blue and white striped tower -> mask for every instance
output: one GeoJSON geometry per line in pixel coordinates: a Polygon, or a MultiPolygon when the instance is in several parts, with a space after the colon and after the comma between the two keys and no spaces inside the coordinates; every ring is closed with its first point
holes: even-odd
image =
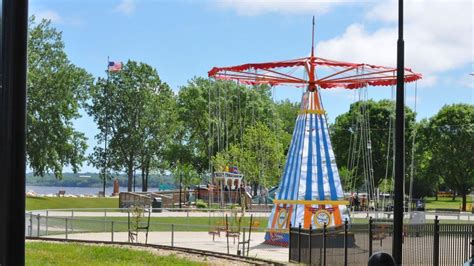
{"type": "Polygon", "coordinates": [[[331,143],[327,123],[317,90],[308,90],[303,95],[299,114],[297,118],[289,150],[283,175],[280,181],[279,188],[268,223],[265,243],[284,246],[288,244],[288,231],[290,224],[295,227],[300,224],[304,228],[320,228],[326,223],[329,228],[342,225],[345,219],[349,220],[349,214],[346,207],[347,203],[343,198],[343,192],[334,154],[331,143]]]}

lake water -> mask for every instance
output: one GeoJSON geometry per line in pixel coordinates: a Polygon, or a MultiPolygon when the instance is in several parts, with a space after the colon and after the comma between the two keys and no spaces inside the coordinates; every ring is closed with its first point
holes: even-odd
{"type": "MultiPolygon", "coordinates": [[[[30,186],[26,185],[26,192],[34,192],[37,194],[45,195],[50,194],[57,194],[61,190],[66,191],[66,194],[77,195],[97,195],[99,191],[102,191],[103,187],[70,187],[48,186],[30,186]]],[[[111,195],[113,191],[113,187],[106,187],[106,195],[111,195]]],[[[119,187],[121,192],[127,191],[127,187],[119,187]]],[[[152,192],[159,190],[156,188],[149,188],[148,191],[152,192]]],[[[136,187],[137,192],[141,191],[141,187],[136,187]]]]}

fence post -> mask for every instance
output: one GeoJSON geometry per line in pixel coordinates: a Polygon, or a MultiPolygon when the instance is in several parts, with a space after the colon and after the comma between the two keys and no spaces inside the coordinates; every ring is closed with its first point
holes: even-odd
{"type": "Polygon", "coordinates": [[[114,221],[111,221],[111,242],[114,242],[114,221]]]}
{"type": "Polygon", "coordinates": [[[434,228],[433,253],[433,264],[434,266],[438,266],[439,264],[439,223],[438,216],[435,216],[434,224],[434,228]]]}
{"type": "Polygon", "coordinates": [[[106,216],[107,218],[106,214],[107,216],[106,210],[104,207],[104,232],[108,231],[106,229],[107,219],[106,216]]]}
{"type": "Polygon", "coordinates": [[[228,232],[229,234],[228,223],[228,217],[226,213],[226,220],[225,218],[226,227],[226,231],[227,247],[227,254],[231,253],[229,251],[229,236],[228,232]]]}
{"type": "Polygon", "coordinates": [[[326,232],[327,226],[326,222],[324,222],[323,227],[323,263],[322,265],[326,266],[326,238],[327,236],[326,232]]]}
{"type": "Polygon", "coordinates": [[[474,239],[472,239],[470,243],[471,247],[471,258],[470,258],[473,262],[474,260],[474,239]]]}
{"type": "MultiPolygon", "coordinates": [[[[243,238],[242,245],[243,243],[242,250],[243,256],[245,256],[245,250],[246,252],[245,245],[245,228],[243,228],[243,238]]],[[[247,255],[248,257],[248,254],[247,255]]]]}
{"type": "Polygon", "coordinates": [[[291,257],[292,245],[292,234],[291,227],[291,223],[290,221],[289,228],[289,243],[288,248],[289,246],[288,252],[289,256],[288,261],[291,261],[291,257]]]}
{"type": "Polygon", "coordinates": [[[29,215],[29,219],[30,223],[29,228],[29,236],[31,237],[32,235],[33,225],[32,212],[30,212],[29,215]]]}
{"type": "Polygon", "coordinates": [[[171,224],[171,246],[174,247],[174,224],[171,224]]]}
{"type": "Polygon", "coordinates": [[[68,218],[65,218],[65,237],[67,241],[68,239],[68,218]]]}
{"type": "Polygon", "coordinates": [[[312,259],[312,242],[311,244],[312,236],[312,225],[310,225],[309,230],[309,235],[308,233],[309,239],[308,245],[309,247],[309,260],[308,264],[311,265],[312,259]]]}
{"type": "Polygon", "coordinates": [[[344,224],[344,266],[347,266],[348,264],[348,249],[347,251],[348,245],[347,241],[348,235],[348,221],[349,220],[345,219],[344,224]]]}
{"type": "Polygon", "coordinates": [[[373,236],[373,221],[372,217],[369,217],[369,259],[372,254],[373,250],[372,242],[373,236]]]}
{"type": "Polygon", "coordinates": [[[247,241],[248,241],[247,250],[247,256],[249,256],[250,245],[251,237],[252,228],[253,220],[253,214],[251,214],[250,221],[249,229],[249,233],[247,241]]]}
{"type": "Polygon", "coordinates": [[[37,214],[37,237],[40,237],[40,214],[37,214]]]}
{"type": "Polygon", "coordinates": [[[45,226],[45,234],[47,237],[48,233],[48,221],[49,219],[48,214],[48,210],[46,210],[45,226]]]}
{"type": "Polygon", "coordinates": [[[301,260],[301,223],[299,223],[298,232],[298,261],[300,264],[301,260]]]}

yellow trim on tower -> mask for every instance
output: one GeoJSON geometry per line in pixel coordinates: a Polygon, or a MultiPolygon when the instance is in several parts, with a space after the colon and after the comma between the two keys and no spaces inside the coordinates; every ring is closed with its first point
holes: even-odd
{"type": "Polygon", "coordinates": [[[299,113],[300,114],[325,114],[327,113],[323,110],[300,110],[299,113]]]}
{"type": "Polygon", "coordinates": [[[273,202],[273,203],[278,204],[294,204],[313,205],[349,205],[349,201],[343,200],[277,200],[276,198],[273,202]]]}

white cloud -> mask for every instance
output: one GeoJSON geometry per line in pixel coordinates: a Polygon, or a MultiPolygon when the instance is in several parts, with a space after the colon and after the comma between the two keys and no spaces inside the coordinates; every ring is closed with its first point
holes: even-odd
{"type": "Polygon", "coordinates": [[[61,23],[63,20],[63,18],[55,11],[49,9],[46,9],[42,10],[34,11],[33,13],[38,21],[40,21],[43,19],[51,20],[51,22],[56,23],[61,23]]]}
{"type": "MultiPolygon", "coordinates": [[[[424,79],[418,83],[422,86],[430,86],[436,83],[437,77],[440,73],[462,67],[473,62],[473,2],[469,0],[457,1],[441,1],[413,0],[405,2],[405,23],[404,27],[405,51],[405,65],[424,75],[424,79]]],[[[382,27],[370,32],[363,24],[351,24],[342,35],[326,41],[320,42],[317,47],[318,56],[335,59],[357,62],[364,62],[392,66],[396,66],[397,16],[397,0],[391,0],[378,3],[367,12],[366,16],[369,22],[382,23],[382,27]]]]}
{"type": "Polygon", "coordinates": [[[135,11],[136,7],[136,1],[134,0],[122,0],[119,5],[118,4],[115,8],[115,11],[119,12],[126,15],[130,15],[135,11]]]}
{"type": "Polygon", "coordinates": [[[213,2],[219,8],[235,10],[239,15],[250,16],[258,15],[266,13],[298,14],[320,14],[328,12],[332,6],[344,2],[352,2],[354,1],[340,0],[297,0],[293,1],[289,0],[217,0],[213,2]]]}

